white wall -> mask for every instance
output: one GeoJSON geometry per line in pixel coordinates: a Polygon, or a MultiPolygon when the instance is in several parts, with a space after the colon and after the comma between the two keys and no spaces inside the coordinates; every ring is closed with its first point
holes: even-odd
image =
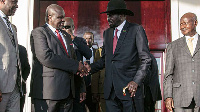
{"type": "MultiPolygon", "coordinates": [[[[30,66],[32,62],[31,59],[33,58],[31,57],[30,44],[30,32],[32,31],[33,27],[33,8],[34,0],[19,0],[18,3],[18,8],[14,16],[12,17],[10,17],[11,23],[16,25],[17,29],[18,41],[18,43],[22,45],[27,48],[28,54],[28,55],[30,66]]],[[[27,80],[27,92],[26,99],[24,107],[24,112],[31,112],[31,101],[29,96],[28,98],[28,96],[30,89],[30,74],[27,80]]]]}
{"type": "MultiPolygon", "coordinates": [[[[171,23],[172,37],[172,41],[177,39],[182,36],[183,36],[180,31],[179,29],[180,29],[179,25],[181,16],[186,13],[189,12],[195,13],[197,16],[199,23],[200,21],[200,0],[171,0],[171,23]]],[[[200,24],[198,25],[197,26],[197,32],[200,33],[200,24]]]]}

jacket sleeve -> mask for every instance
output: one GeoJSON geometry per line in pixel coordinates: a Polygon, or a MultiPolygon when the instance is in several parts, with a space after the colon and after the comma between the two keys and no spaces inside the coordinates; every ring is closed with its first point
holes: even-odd
{"type": "Polygon", "coordinates": [[[39,28],[34,29],[31,34],[31,43],[32,43],[31,47],[33,47],[32,49],[33,55],[35,55],[42,65],[47,67],[50,68],[55,69],[59,69],[64,71],[71,72],[75,74],[77,72],[79,64],[79,62],[75,60],[70,58],[66,55],[61,55],[54,53],[52,49],[50,49],[51,41],[54,41],[47,38],[51,38],[47,36],[51,36],[43,27],[39,27],[39,28]]]}
{"type": "Polygon", "coordinates": [[[169,98],[167,97],[172,97],[172,91],[173,77],[174,61],[173,52],[172,45],[170,42],[167,47],[166,60],[165,70],[166,69],[165,71],[163,83],[164,93],[164,99],[169,98]]]}
{"type": "Polygon", "coordinates": [[[138,52],[139,57],[141,62],[139,67],[134,78],[133,77],[133,81],[137,83],[139,85],[141,85],[143,82],[145,78],[147,69],[149,69],[150,65],[151,65],[151,61],[150,52],[149,50],[147,37],[145,32],[142,26],[140,26],[137,28],[136,39],[136,44],[138,52]]]}

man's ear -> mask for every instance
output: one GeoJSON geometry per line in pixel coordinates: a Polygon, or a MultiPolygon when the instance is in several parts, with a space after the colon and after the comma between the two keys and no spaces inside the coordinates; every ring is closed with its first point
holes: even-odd
{"type": "Polygon", "coordinates": [[[197,26],[198,22],[196,19],[194,24],[196,25],[194,26],[197,26]]]}

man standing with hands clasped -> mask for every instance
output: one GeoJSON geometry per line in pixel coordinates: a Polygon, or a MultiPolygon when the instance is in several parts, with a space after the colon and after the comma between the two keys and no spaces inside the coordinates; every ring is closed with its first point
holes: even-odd
{"type": "Polygon", "coordinates": [[[166,70],[165,72],[163,85],[164,87],[164,97],[167,110],[168,108],[171,112],[174,109],[175,112],[199,112],[200,100],[200,68],[199,70],[200,64],[200,37],[197,33],[196,31],[197,21],[197,16],[193,13],[186,13],[181,17],[180,22],[180,28],[181,32],[184,36],[168,44],[167,48],[166,61],[166,70]]]}
{"type": "Polygon", "coordinates": [[[105,67],[104,91],[104,95],[106,102],[106,112],[133,112],[137,110],[137,112],[144,112],[143,81],[146,75],[146,71],[150,65],[151,61],[147,38],[144,30],[142,26],[126,21],[126,15],[134,16],[133,12],[127,9],[124,0],[110,0],[107,7],[107,11],[101,13],[107,13],[107,18],[110,28],[104,31],[103,35],[104,39],[101,59],[96,62],[91,64],[91,66],[85,62],[85,65],[91,73],[97,72],[105,67]],[[125,91],[126,95],[124,97],[123,92],[123,88],[125,87],[129,88],[125,91]]]}

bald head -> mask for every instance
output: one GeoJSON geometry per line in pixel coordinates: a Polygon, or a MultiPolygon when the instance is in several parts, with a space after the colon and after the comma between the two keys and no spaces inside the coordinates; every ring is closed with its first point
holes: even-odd
{"type": "Polygon", "coordinates": [[[198,23],[197,18],[197,17],[194,13],[188,12],[190,13],[186,13],[181,17],[180,22],[180,28],[181,32],[183,35],[192,37],[193,36],[196,34],[196,27],[198,23]]]}
{"type": "Polygon", "coordinates": [[[72,18],[70,17],[65,17],[64,19],[63,30],[64,30],[70,34],[74,34],[74,22],[72,18]]]}
{"type": "Polygon", "coordinates": [[[62,28],[63,19],[65,15],[65,13],[62,7],[56,4],[52,4],[48,6],[46,10],[45,20],[46,22],[47,23],[53,27],[53,28],[58,29],[62,28]]]}
{"type": "Polygon", "coordinates": [[[45,22],[49,23],[47,22],[49,22],[49,18],[48,17],[56,14],[59,13],[63,14],[65,17],[65,13],[62,7],[56,4],[52,4],[48,6],[46,10],[45,18],[45,22]]]}
{"type": "Polygon", "coordinates": [[[84,36],[83,37],[86,41],[88,46],[90,47],[88,48],[91,48],[94,42],[94,34],[91,32],[85,32],[84,36]]]}

